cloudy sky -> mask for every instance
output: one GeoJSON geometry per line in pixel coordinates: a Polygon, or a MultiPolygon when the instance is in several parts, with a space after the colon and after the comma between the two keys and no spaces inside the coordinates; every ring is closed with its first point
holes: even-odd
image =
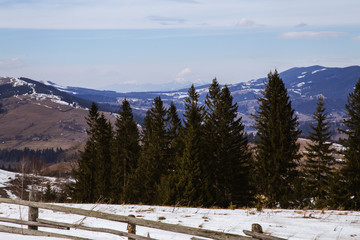
{"type": "Polygon", "coordinates": [[[177,0],[0,0],[0,76],[28,77],[36,80],[51,81],[59,84],[104,89],[117,89],[124,84],[160,84],[174,81],[181,82],[210,82],[215,76],[222,83],[235,83],[265,76],[271,70],[277,69],[283,71],[293,67],[320,65],[331,67],[341,67],[360,64],[360,0],[354,0],[177,0]]]}

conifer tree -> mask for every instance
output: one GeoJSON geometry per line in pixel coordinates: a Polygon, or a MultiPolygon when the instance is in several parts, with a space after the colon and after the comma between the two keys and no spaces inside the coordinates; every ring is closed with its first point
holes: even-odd
{"type": "Polygon", "coordinates": [[[111,185],[111,174],[110,176],[112,165],[111,167],[112,145],[113,135],[112,130],[112,126],[110,122],[106,119],[103,113],[101,113],[99,119],[98,117],[96,132],[96,155],[93,156],[96,170],[95,175],[95,201],[102,200],[109,200],[111,191],[110,187],[111,185]]]}
{"type": "Polygon", "coordinates": [[[347,135],[345,157],[346,160],[345,165],[342,169],[342,175],[344,180],[342,188],[346,189],[346,195],[344,198],[345,202],[344,204],[346,208],[360,210],[360,143],[360,78],[355,86],[354,92],[349,94],[348,98],[348,102],[345,106],[347,112],[348,118],[344,120],[344,124],[347,130],[343,131],[347,135]]]}
{"type": "Polygon", "coordinates": [[[114,151],[112,159],[112,197],[114,201],[118,203],[124,199],[124,188],[128,185],[129,181],[129,177],[135,172],[140,152],[139,137],[139,133],[137,125],[134,120],[132,110],[128,101],[124,98],[121,107],[119,111],[119,115],[115,122],[114,151]]]}
{"type": "Polygon", "coordinates": [[[169,143],[168,154],[167,158],[168,156],[169,162],[168,160],[169,166],[167,167],[170,171],[174,171],[176,167],[175,164],[176,159],[176,155],[180,152],[181,152],[182,147],[181,146],[181,142],[179,138],[180,134],[182,130],[181,120],[178,115],[176,106],[175,106],[173,102],[171,102],[167,114],[167,121],[168,125],[167,134],[169,143]]]}
{"type": "Polygon", "coordinates": [[[237,104],[233,103],[233,99],[227,85],[221,90],[216,78],[209,88],[209,93],[205,101],[207,109],[205,128],[207,160],[207,164],[210,176],[211,184],[215,191],[215,201],[217,205],[224,207],[228,207],[231,203],[244,206],[247,205],[250,199],[251,189],[249,185],[250,181],[249,177],[250,173],[250,155],[247,144],[247,139],[244,132],[244,126],[241,122],[241,118],[237,117],[237,104]]]}
{"type": "Polygon", "coordinates": [[[209,176],[205,176],[203,167],[206,166],[204,148],[204,130],[203,126],[204,118],[204,110],[203,106],[199,106],[199,95],[196,91],[193,84],[188,91],[188,96],[185,100],[184,127],[183,133],[181,138],[184,145],[184,148],[181,156],[178,161],[177,176],[177,190],[178,194],[177,201],[184,205],[199,206],[205,206],[209,205],[208,198],[209,200],[210,195],[208,187],[209,185],[209,176]]]}
{"type": "Polygon", "coordinates": [[[95,170],[96,168],[94,156],[96,155],[96,144],[97,124],[99,117],[98,107],[96,103],[93,102],[88,115],[86,118],[87,124],[89,128],[87,131],[88,139],[85,146],[84,150],[80,152],[80,157],[77,162],[78,164],[78,169],[74,171],[75,183],[73,187],[72,195],[74,200],[81,202],[95,202],[95,170]]]}
{"type": "Polygon", "coordinates": [[[167,112],[167,128],[168,148],[166,157],[168,165],[166,168],[166,172],[164,172],[161,178],[160,183],[158,186],[158,190],[157,194],[158,198],[158,203],[165,205],[171,205],[176,204],[176,190],[175,186],[176,182],[176,159],[182,151],[182,145],[180,139],[180,134],[182,130],[181,120],[178,115],[176,107],[172,101],[167,112]]]}
{"type": "Polygon", "coordinates": [[[330,184],[333,173],[331,167],[334,162],[334,157],[330,154],[332,153],[330,140],[331,134],[329,130],[328,121],[326,120],[327,116],[325,112],[324,102],[322,98],[319,98],[317,104],[316,111],[313,115],[313,119],[315,120],[315,125],[310,125],[312,131],[309,134],[309,138],[312,142],[305,147],[307,153],[305,154],[306,158],[306,163],[304,167],[304,171],[306,180],[306,196],[313,198],[315,207],[320,208],[325,207],[329,198],[330,190],[330,184]]]}
{"type": "Polygon", "coordinates": [[[298,175],[296,168],[300,156],[298,152],[300,146],[296,142],[300,132],[297,128],[298,124],[297,118],[294,113],[287,91],[283,82],[276,70],[274,73],[269,72],[267,81],[265,84],[265,88],[262,92],[263,96],[258,99],[259,108],[254,116],[255,121],[255,125],[259,139],[256,143],[256,161],[255,166],[256,174],[256,178],[259,194],[263,194],[268,200],[267,204],[272,207],[278,204],[282,207],[289,207],[294,202],[294,183],[298,175]]]}
{"type": "Polygon", "coordinates": [[[158,199],[156,195],[161,178],[167,170],[168,163],[167,154],[169,142],[168,141],[166,129],[166,114],[167,112],[160,97],[156,97],[151,108],[147,111],[145,119],[144,118],[145,124],[144,135],[142,140],[143,144],[137,168],[134,175],[131,180],[131,184],[127,187],[126,194],[127,202],[143,203],[150,204],[156,203],[158,199]]]}

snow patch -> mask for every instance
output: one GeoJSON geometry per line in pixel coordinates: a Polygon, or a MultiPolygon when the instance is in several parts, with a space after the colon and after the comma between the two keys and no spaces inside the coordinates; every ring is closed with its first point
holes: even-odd
{"type": "Polygon", "coordinates": [[[305,82],[300,82],[302,83],[299,83],[295,86],[297,87],[301,87],[305,85],[305,82]]]}
{"type": "Polygon", "coordinates": [[[22,86],[26,86],[26,85],[28,86],[35,87],[35,84],[29,83],[25,81],[21,80],[17,78],[12,78],[11,77],[10,82],[14,87],[22,86]]]}
{"type": "Polygon", "coordinates": [[[328,70],[325,68],[317,70],[316,70],[311,73],[314,74],[318,72],[328,70]]]}

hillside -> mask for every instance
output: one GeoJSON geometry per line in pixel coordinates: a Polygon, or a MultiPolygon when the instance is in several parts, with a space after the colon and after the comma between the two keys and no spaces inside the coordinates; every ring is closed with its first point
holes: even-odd
{"type": "Polygon", "coordinates": [[[0,78],[0,93],[3,111],[0,115],[0,148],[18,149],[22,149],[26,147],[32,149],[59,148],[68,149],[73,147],[80,146],[86,141],[86,124],[85,117],[88,112],[85,108],[90,102],[73,96],[60,91],[51,86],[47,86],[41,83],[29,80],[24,80],[13,78],[0,78]]]}
{"type": "MultiPolygon", "coordinates": [[[[59,86],[52,82],[41,83],[27,78],[0,78],[0,98],[3,105],[0,115],[1,124],[0,129],[0,148],[14,148],[21,149],[28,147],[33,149],[59,147],[66,149],[83,144],[86,139],[86,125],[84,117],[88,114],[86,109],[93,101],[97,102],[102,110],[117,112],[120,107],[122,99],[126,97],[133,109],[135,120],[141,124],[148,108],[150,108],[154,98],[160,95],[166,107],[173,101],[180,114],[184,111],[184,99],[187,95],[188,88],[175,91],[149,92],[135,92],[121,93],[113,91],[103,91],[83,88],[59,86]]],[[[329,115],[335,138],[339,137],[336,132],[344,116],[347,97],[360,76],[360,66],[354,66],[343,68],[329,68],[321,66],[310,66],[312,67],[294,68],[280,73],[289,93],[294,108],[299,118],[300,125],[305,137],[312,119],[311,115],[315,110],[317,97],[321,95],[325,100],[325,106],[329,115]]],[[[261,91],[264,86],[265,78],[229,85],[230,90],[239,107],[238,112],[243,119],[247,131],[252,131],[253,122],[251,115],[257,108],[257,97],[261,97],[261,91]]],[[[208,85],[196,87],[200,95],[200,102],[203,103],[208,91],[208,85]]],[[[109,118],[113,119],[108,113],[109,118]]]]}

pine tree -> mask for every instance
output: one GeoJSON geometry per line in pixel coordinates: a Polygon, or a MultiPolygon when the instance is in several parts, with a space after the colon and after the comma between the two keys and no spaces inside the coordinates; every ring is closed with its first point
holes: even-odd
{"type": "Polygon", "coordinates": [[[326,121],[327,115],[325,111],[323,98],[319,98],[317,104],[316,111],[313,115],[313,119],[315,120],[315,125],[310,125],[312,131],[309,134],[309,138],[312,142],[305,147],[307,153],[305,154],[306,158],[306,164],[304,167],[306,182],[306,195],[314,199],[314,206],[318,208],[326,207],[330,192],[330,184],[333,173],[331,167],[334,162],[334,158],[332,155],[331,143],[329,143],[331,133],[329,130],[328,121],[326,121]]]}
{"type": "Polygon", "coordinates": [[[124,189],[129,183],[129,177],[135,172],[140,152],[139,137],[139,133],[137,125],[134,120],[132,110],[129,103],[125,98],[122,102],[121,107],[119,111],[119,115],[116,120],[115,124],[115,128],[114,153],[112,159],[112,197],[114,201],[118,203],[124,199],[124,189]]]}
{"type": "Polygon", "coordinates": [[[210,185],[214,187],[216,204],[223,207],[227,207],[231,204],[235,204],[244,206],[248,204],[250,200],[251,191],[250,184],[250,153],[247,144],[247,139],[244,132],[244,126],[241,122],[241,118],[237,117],[237,103],[233,103],[233,99],[227,85],[221,90],[216,78],[209,88],[209,93],[205,101],[207,109],[205,128],[207,160],[211,183],[210,185]]]}
{"type": "Polygon", "coordinates": [[[184,148],[182,154],[179,158],[177,172],[177,190],[178,194],[177,201],[184,205],[199,206],[205,206],[209,205],[209,200],[210,196],[208,187],[209,185],[209,176],[205,176],[204,171],[204,166],[206,165],[204,147],[204,130],[203,126],[204,118],[204,110],[203,106],[199,106],[199,95],[196,91],[194,86],[192,85],[188,92],[188,96],[185,100],[184,127],[183,133],[181,138],[183,143],[184,148]]]}
{"type": "Polygon", "coordinates": [[[343,131],[347,135],[345,157],[346,160],[345,165],[342,169],[342,175],[344,180],[342,188],[346,189],[346,196],[343,198],[347,201],[344,204],[346,208],[355,209],[357,210],[360,209],[360,143],[360,78],[355,86],[354,92],[349,94],[348,98],[348,102],[345,106],[347,112],[348,118],[343,120],[347,130],[343,131]]]}
{"type": "Polygon", "coordinates": [[[94,156],[96,155],[96,145],[97,123],[100,115],[98,111],[98,107],[96,103],[93,102],[88,115],[86,118],[87,124],[89,128],[87,131],[88,139],[85,145],[84,150],[80,152],[80,157],[77,162],[78,164],[78,169],[74,171],[75,183],[72,190],[72,196],[75,201],[84,202],[95,202],[95,172],[96,168],[94,156]]]}
{"type": "Polygon", "coordinates": [[[219,126],[221,139],[222,155],[220,155],[224,163],[224,187],[227,204],[231,204],[231,203],[243,206],[247,206],[252,199],[251,195],[253,194],[252,187],[250,183],[251,161],[251,155],[248,148],[248,141],[245,135],[244,126],[241,122],[242,119],[237,117],[237,104],[233,103],[233,99],[227,86],[225,86],[222,90],[220,98],[221,103],[222,115],[219,126]]]}
{"type": "Polygon", "coordinates": [[[113,132],[111,123],[106,119],[103,113],[99,117],[97,124],[96,140],[96,149],[95,162],[96,168],[95,181],[96,189],[95,194],[96,200],[109,200],[111,196],[111,175],[108,173],[111,173],[112,166],[111,162],[112,154],[113,132]]]}
{"type": "Polygon", "coordinates": [[[176,157],[178,154],[182,149],[181,142],[179,138],[180,135],[182,130],[181,120],[178,115],[176,106],[175,106],[173,102],[171,102],[167,114],[167,122],[168,126],[167,131],[168,143],[169,141],[168,153],[167,158],[169,159],[167,169],[170,171],[174,171],[176,167],[176,157]]]}
{"type": "Polygon", "coordinates": [[[131,184],[127,187],[126,194],[127,202],[151,204],[155,203],[159,200],[156,195],[159,183],[164,173],[166,173],[168,165],[167,154],[169,144],[166,129],[166,114],[167,112],[160,97],[156,97],[152,106],[147,112],[144,120],[145,122],[145,126],[144,135],[142,140],[143,144],[137,168],[134,175],[131,180],[131,184]]]}
{"type": "Polygon", "coordinates": [[[88,138],[84,150],[80,152],[80,157],[78,160],[78,169],[74,171],[75,181],[73,188],[73,196],[74,200],[82,202],[94,202],[100,199],[109,199],[110,195],[110,177],[109,173],[111,169],[112,127],[110,123],[106,119],[103,113],[101,115],[98,111],[98,106],[93,102],[86,119],[89,129],[87,130],[88,138]]]}
{"type": "Polygon", "coordinates": [[[164,205],[171,205],[176,204],[176,191],[175,187],[176,181],[176,160],[179,155],[182,151],[182,145],[180,140],[180,136],[182,129],[181,121],[178,115],[176,107],[172,101],[167,112],[167,132],[168,144],[167,155],[166,157],[168,165],[166,168],[166,172],[164,172],[158,185],[157,195],[158,197],[158,203],[164,205]]]}
{"type": "Polygon", "coordinates": [[[256,174],[256,178],[259,194],[263,194],[268,200],[269,208],[278,204],[282,207],[288,207],[294,202],[294,184],[298,174],[296,169],[297,165],[297,161],[300,157],[298,151],[300,146],[296,142],[300,132],[297,128],[298,124],[297,118],[294,114],[288,94],[284,84],[276,70],[274,73],[269,72],[267,81],[265,84],[265,88],[262,93],[264,95],[258,99],[259,107],[254,116],[255,122],[254,126],[258,132],[259,139],[256,143],[256,161],[255,166],[256,174]]]}

